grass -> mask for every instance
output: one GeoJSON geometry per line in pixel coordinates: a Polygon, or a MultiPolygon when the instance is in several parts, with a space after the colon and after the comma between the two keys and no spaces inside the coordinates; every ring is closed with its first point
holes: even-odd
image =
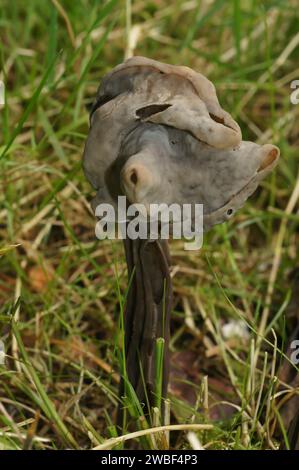
{"type": "MultiPolygon", "coordinates": [[[[298,316],[298,284],[292,284],[299,264],[298,169],[298,141],[299,107],[290,103],[290,82],[298,77],[298,9],[295,1],[212,1],[121,0],[72,2],[68,0],[15,2],[3,0],[1,11],[1,80],[5,82],[6,104],[0,108],[0,264],[0,336],[7,354],[5,362],[0,368],[0,449],[28,449],[91,448],[99,446],[122,448],[127,441],[144,448],[166,448],[185,449],[194,447],[194,433],[201,446],[210,449],[275,449],[283,442],[288,448],[286,408],[298,390],[298,382],[290,379],[299,371],[290,365],[290,378],[282,376],[289,363],[286,347],[296,325],[298,316]],[[123,405],[128,408],[122,434],[115,427],[119,373],[123,368],[121,314],[128,284],[121,242],[97,242],[94,234],[95,220],[89,207],[92,191],[82,173],[81,158],[88,127],[88,109],[102,76],[132,52],[170,63],[188,65],[205,74],[215,83],[221,103],[240,124],[244,138],[262,143],[271,142],[280,147],[282,156],[278,167],[234,219],[205,235],[201,252],[184,251],[182,242],[171,242],[174,289],[171,347],[173,357],[170,392],[170,425],[182,425],[169,435],[169,427],[154,434],[150,429],[159,425],[159,411],[153,413],[152,422],[146,422],[132,389],[123,405]],[[243,338],[223,339],[222,324],[241,319],[249,331],[243,338]],[[138,434],[126,436],[131,430],[132,415],[138,434]]],[[[157,407],[161,406],[158,392],[157,407]]]]}

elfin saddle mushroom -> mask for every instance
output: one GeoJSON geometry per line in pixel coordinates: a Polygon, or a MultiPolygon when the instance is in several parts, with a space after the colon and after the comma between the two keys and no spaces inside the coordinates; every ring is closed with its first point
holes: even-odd
{"type": "MultiPolygon", "coordinates": [[[[228,219],[246,200],[255,190],[258,184],[276,165],[280,150],[272,144],[260,145],[242,140],[240,128],[230,115],[221,108],[213,85],[207,78],[187,67],[164,64],[144,57],[133,57],[113,69],[102,81],[91,113],[89,133],[84,152],[84,169],[86,176],[97,192],[92,204],[93,208],[102,202],[111,204],[117,209],[118,196],[123,195],[130,204],[142,203],[147,209],[151,204],[203,204],[203,224],[205,230],[228,219]]],[[[171,300],[171,282],[169,272],[169,257],[165,240],[124,240],[129,274],[133,279],[127,300],[125,324],[127,370],[121,373],[126,374],[138,397],[143,402],[148,397],[150,404],[155,403],[155,342],[160,336],[165,339],[163,389],[162,394],[166,396],[168,377],[168,347],[171,300]]],[[[125,385],[123,381],[120,396],[125,392],[125,385]]]]}

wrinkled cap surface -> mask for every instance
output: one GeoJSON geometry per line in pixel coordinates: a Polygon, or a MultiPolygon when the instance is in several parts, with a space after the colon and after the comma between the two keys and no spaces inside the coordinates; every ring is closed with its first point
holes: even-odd
{"type": "Polygon", "coordinates": [[[279,157],[279,148],[269,144],[261,146],[251,142],[241,141],[241,132],[237,123],[220,106],[214,86],[206,77],[186,67],[169,65],[142,57],[133,57],[111,71],[102,81],[91,115],[91,125],[84,153],[84,168],[86,176],[98,192],[92,207],[103,202],[117,203],[117,196],[125,195],[130,203],[141,203],[148,207],[151,203],[203,204],[205,230],[229,218],[255,190],[258,184],[274,167],[279,157]]]}

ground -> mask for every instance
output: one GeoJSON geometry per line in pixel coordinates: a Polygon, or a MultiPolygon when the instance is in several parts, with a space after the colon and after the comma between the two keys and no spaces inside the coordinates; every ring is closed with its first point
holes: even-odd
{"type": "MultiPolygon", "coordinates": [[[[234,218],[205,235],[203,248],[198,252],[184,252],[182,242],[171,242],[174,305],[171,330],[172,371],[169,398],[172,424],[182,424],[182,429],[169,434],[172,449],[189,449],[199,444],[210,449],[275,449],[282,445],[288,448],[287,427],[295,413],[298,390],[297,367],[291,364],[287,347],[298,323],[299,216],[298,147],[299,104],[291,102],[291,81],[298,79],[299,13],[296,1],[181,0],[73,1],[3,0],[1,8],[1,79],[5,87],[5,105],[0,108],[0,207],[0,337],[7,356],[0,368],[0,447],[41,449],[80,448],[88,449],[102,444],[106,439],[124,435],[133,428],[118,431],[114,425],[121,355],[121,333],[119,319],[127,284],[124,256],[121,241],[96,241],[94,216],[88,204],[94,192],[85,179],[81,167],[82,153],[88,129],[88,111],[102,76],[132,53],[175,64],[187,65],[203,73],[215,83],[221,103],[240,124],[244,138],[261,143],[271,142],[281,148],[281,157],[278,167],[234,218]],[[241,335],[227,339],[223,336],[223,326],[241,320],[241,335]],[[210,430],[186,429],[189,424],[213,424],[210,430]]],[[[148,448],[164,448],[168,442],[161,436],[138,438],[125,444],[148,448]]],[[[153,426],[140,418],[134,426],[140,429],[153,426]]]]}

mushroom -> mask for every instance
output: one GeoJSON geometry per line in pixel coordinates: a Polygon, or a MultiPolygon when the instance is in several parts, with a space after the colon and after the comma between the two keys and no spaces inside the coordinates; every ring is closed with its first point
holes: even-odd
{"type": "MultiPolygon", "coordinates": [[[[242,140],[239,126],[228,113],[221,108],[213,85],[207,78],[187,67],[166,64],[142,57],[133,57],[116,67],[102,79],[91,114],[89,133],[85,147],[83,164],[86,176],[97,192],[92,204],[94,209],[101,203],[110,203],[117,210],[118,196],[123,195],[130,204],[143,204],[148,212],[151,204],[203,204],[203,226],[205,230],[230,218],[256,189],[259,183],[276,165],[280,150],[272,144],[260,145],[242,140]]],[[[126,375],[140,400],[145,402],[147,396],[150,406],[155,403],[156,386],[155,379],[155,341],[162,336],[165,341],[162,396],[166,396],[167,390],[169,361],[168,354],[169,327],[172,293],[167,242],[161,239],[149,240],[124,240],[129,277],[133,278],[127,300],[125,322],[126,375]]],[[[119,395],[124,394],[125,386],[123,381],[119,395]]]]}

